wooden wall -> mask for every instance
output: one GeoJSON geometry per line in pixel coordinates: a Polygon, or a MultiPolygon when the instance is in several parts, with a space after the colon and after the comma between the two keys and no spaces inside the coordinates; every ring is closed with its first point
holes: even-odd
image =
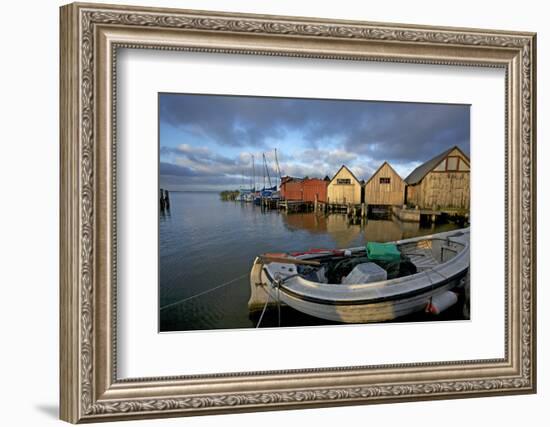
{"type": "Polygon", "coordinates": [[[440,208],[470,209],[470,174],[463,172],[430,172],[421,182],[417,187],[418,200],[417,204],[422,208],[429,208],[433,209],[440,208]]]}
{"type": "Polygon", "coordinates": [[[461,161],[459,170],[455,171],[451,171],[445,170],[444,166],[437,167],[426,175],[418,184],[407,186],[407,194],[406,201],[421,208],[430,209],[464,209],[469,210],[470,206],[470,183],[469,160],[465,158],[456,150],[450,153],[449,157],[460,157],[461,161]]]}
{"type": "Polygon", "coordinates": [[[326,202],[327,194],[327,188],[328,182],[322,179],[312,178],[305,179],[288,179],[282,182],[280,189],[282,199],[290,201],[304,201],[313,202],[317,199],[320,202],[326,202]]]}
{"type": "Polygon", "coordinates": [[[344,166],[331,181],[328,186],[327,191],[327,202],[331,204],[361,204],[361,185],[349,170],[344,166]],[[351,184],[338,184],[338,179],[350,179],[351,184]]]}
{"type": "Polygon", "coordinates": [[[303,185],[301,180],[288,179],[288,180],[282,182],[280,186],[280,190],[281,198],[285,200],[302,200],[303,194],[303,185]]]}
{"type": "Polygon", "coordinates": [[[317,179],[312,178],[308,179],[304,179],[303,184],[303,201],[315,202],[316,198],[320,202],[326,202],[327,196],[327,188],[328,182],[321,179],[317,179]]]}
{"type": "Polygon", "coordinates": [[[405,201],[408,204],[421,207],[421,205],[419,196],[420,182],[419,184],[413,185],[407,185],[405,190],[406,194],[405,201]]]}
{"type": "Polygon", "coordinates": [[[405,182],[391,167],[388,163],[384,163],[369,180],[365,186],[365,202],[369,205],[403,205],[405,194],[405,182]],[[391,183],[381,183],[379,178],[389,178],[391,183]]]}

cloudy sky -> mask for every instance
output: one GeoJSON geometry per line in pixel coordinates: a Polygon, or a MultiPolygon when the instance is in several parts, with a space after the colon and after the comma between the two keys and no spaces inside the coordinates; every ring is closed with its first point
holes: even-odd
{"type": "Polygon", "coordinates": [[[160,186],[172,190],[190,190],[194,191],[234,189],[252,183],[252,158],[254,158],[257,187],[263,185],[264,173],[262,154],[265,153],[271,177],[277,176],[273,152],[276,148],[282,176],[332,177],[343,164],[347,165],[359,179],[368,179],[383,161],[388,161],[404,179],[419,164],[454,145],[458,146],[469,156],[470,106],[461,105],[280,98],[173,94],[159,94],[160,144],[160,186]]]}

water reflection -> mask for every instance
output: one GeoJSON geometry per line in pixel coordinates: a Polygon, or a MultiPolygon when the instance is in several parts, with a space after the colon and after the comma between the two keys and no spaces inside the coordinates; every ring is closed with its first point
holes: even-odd
{"type": "Polygon", "coordinates": [[[160,220],[163,221],[167,219],[171,216],[170,211],[170,207],[164,209],[160,209],[160,220]]]}
{"type": "Polygon", "coordinates": [[[392,215],[373,215],[366,218],[350,218],[344,214],[293,213],[289,214],[283,213],[282,218],[284,224],[290,231],[305,230],[313,234],[326,234],[330,235],[338,247],[349,247],[358,243],[362,244],[366,241],[388,242],[428,234],[450,230],[457,226],[445,223],[425,226],[415,222],[402,222],[392,215]]]}

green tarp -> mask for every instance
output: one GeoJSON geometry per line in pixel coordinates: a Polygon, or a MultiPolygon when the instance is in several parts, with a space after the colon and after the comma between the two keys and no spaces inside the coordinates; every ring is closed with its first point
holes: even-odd
{"type": "Polygon", "coordinates": [[[396,245],[392,243],[386,243],[368,242],[366,246],[367,255],[370,260],[377,261],[399,261],[401,258],[401,254],[396,245]]]}

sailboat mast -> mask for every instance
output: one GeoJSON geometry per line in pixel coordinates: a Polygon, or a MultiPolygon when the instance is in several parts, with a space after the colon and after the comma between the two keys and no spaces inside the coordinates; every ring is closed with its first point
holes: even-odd
{"type": "Polygon", "coordinates": [[[278,174],[279,178],[279,182],[281,182],[282,178],[280,168],[279,162],[278,161],[277,150],[275,147],[275,158],[277,169],[278,174]]]}
{"type": "MultiPolygon", "coordinates": [[[[252,174],[248,176],[249,180],[248,178],[249,185],[249,189],[253,188],[252,187],[252,174]]],[[[250,174],[250,169],[249,172],[250,174]]]]}
{"type": "Polygon", "coordinates": [[[263,157],[265,168],[267,174],[269,185],[270,189],[271,187],[271,181],[268,167],[266,157],[265,158],[265,153],[263,153],[263,157]]]}
{"type": "Polygon", "coordinates": [[[256,180],[255,173],[255,169],[254,156],[252,153],[252,170],[253,182],[252,191],[255,191],[256,180]]]}
{"type": "Polygon", "coordinates": [[[265,191],[265,171],[267,168],[265,162],[265,153],[262,153],[262,156],[264,160],[264,168],[263,166],[264,173],[264,188],[263,188],[265,191]]]}

